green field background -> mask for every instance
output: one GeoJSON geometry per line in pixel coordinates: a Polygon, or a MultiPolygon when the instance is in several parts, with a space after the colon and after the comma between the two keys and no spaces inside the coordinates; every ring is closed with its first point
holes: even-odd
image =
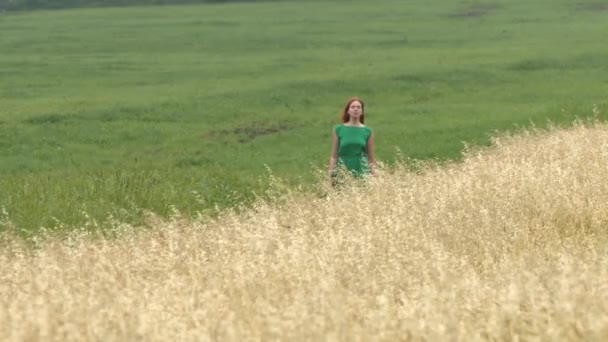
{"type": "Polygon", "coordinates": [[[304,1],[186,5],[1,12],[0,22],[0,227],[33,234],[41,227],[78,226],[93,221],[102,227],[108,219],[141,224],[146,210],[165,216],[178,211],[189,216],[248,202],[268,188],[268,170],[294,185],[314,182],[314,170],[325,168],[329,157],[332,127],[338,122],[340,109],[349,97],[356,95],[366,100],[366,122],[375,131],[378,159],[390,166],[398,151],[413,159],[458,159],[465,144],[486,145],[494,132],[547,123],[570,124],[576,117],[605,116],[608,88],[608,5],[598,2],[554,0],[512,1],[304,1]]]}

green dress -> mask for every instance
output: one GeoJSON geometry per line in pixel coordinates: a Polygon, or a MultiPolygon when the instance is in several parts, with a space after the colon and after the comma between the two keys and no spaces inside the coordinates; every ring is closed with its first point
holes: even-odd
{"type": "Polygon", "coordinates": [[[367,152],[367,144],[372,132],[371,128],[365,126],[361,127],[357,126],[347,126],[343,124],[335,126],[335,131],[339,141],[338,162],[333,174],[337,176],[337,169],[343,166],[356,177],[360,178],[371,173],[367,152]]]}

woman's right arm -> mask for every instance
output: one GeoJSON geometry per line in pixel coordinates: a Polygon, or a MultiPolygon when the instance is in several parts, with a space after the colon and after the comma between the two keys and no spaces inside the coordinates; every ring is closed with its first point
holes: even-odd
{"type": "Polygon", "coordinates": [[[331,156],[329,164],[329,168],[328,172],[330,177],[336,165],[338,158],[339,140],[336,133],[335,128],[332,133],[332,147],[331,156]]]}

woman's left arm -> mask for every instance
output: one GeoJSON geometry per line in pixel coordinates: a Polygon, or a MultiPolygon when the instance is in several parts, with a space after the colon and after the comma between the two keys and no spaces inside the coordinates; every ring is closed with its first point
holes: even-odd
{"type": "Polygon", "coordinates": [[[374,152],[374,135],[375,134],[371,133],[367,143],[367,154],[372,173],[373,173],[376,167],[376,164],[374,152]]]}

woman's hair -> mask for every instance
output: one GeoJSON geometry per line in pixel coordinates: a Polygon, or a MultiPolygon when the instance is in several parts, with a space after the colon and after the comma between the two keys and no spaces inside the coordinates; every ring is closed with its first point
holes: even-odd
{"type": "Polygon", "coordinates": [[[360,117],[360,122],[364,124],[364,116],[365,112],[364,108],[364,102],[358,97],[353,97],[348,100],[341,114],[341,118],[343,123],[347,123],[350,119],[350,115],[348,114],[348,110],[351,104],[356,101],[360,102],[362,111],[362,113],[360,117]]]}

